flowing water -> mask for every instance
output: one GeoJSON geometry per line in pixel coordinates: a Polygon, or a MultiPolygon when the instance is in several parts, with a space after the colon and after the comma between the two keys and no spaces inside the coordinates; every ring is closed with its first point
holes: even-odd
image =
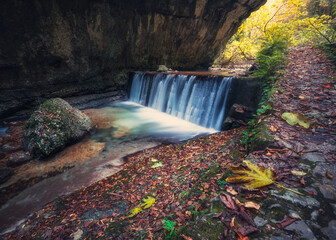
{"type": "Polygon", "coordinates": [[[226,111],[226,105],[231,85],[232,77],[208,76],[206,78],[198,76],[192,75],[162,74],[156,74],[136,73],[133,79],[130,96],[129,100],[158,110],[207,128],[211,128],[216,130],[220,130],[223,122],[226,111]]]}
{"type": "Polygon", "coordinates": [[[73,192],[89,185],[113,174],[120,170],[120,167],[123,163],[123,157],[135,152],[153,147],[165,142],[176,142],[207,134],[214,132],[213,130],[204,128],[161,112],[130,102],[122,102],[99,110],[99,114],[103,115],[110,125],[115,127],[98,129],[87,138],[96,142],[105,143],[104,151],[84,163],[79,164],[63,173],[53,177],[45,179],[31,187],[27,188],[18,195],[6,203],[0,210],[0,231],[10,230],[17,225],[19,221],[27,217],[28,215],[41,208],[46,204],[60,196],[73,192]],[[112,117],[106,119],[106,115],[112,117]]]}
{"type": "Polygon", "coordinates": [[[19,221],[58,197],[78,190],[113,174],[120,170],[124,157],[135,152],[153,147],[165,142],[177,142],[212,133],[220,129],[225,113],[225,107],[228,93],[230,89],[231,78],[221,77],[209,77],[201,80],[195,76],[179,75],[165,75],[161,74],[155,75],[135,74],[131,88],[130,101],[117,103],[100,109],[92,110],[90,114],[95,113],[91,117],[96,119],[97,129],[83,141],[91,140],[96,142],[105,144],[104,150],[87,161],[81,163],[59,175],[45,179],[31,187],[26,189],[5,204],[0,210],[0,231],[10,230],[17,225],[19,221]]]}

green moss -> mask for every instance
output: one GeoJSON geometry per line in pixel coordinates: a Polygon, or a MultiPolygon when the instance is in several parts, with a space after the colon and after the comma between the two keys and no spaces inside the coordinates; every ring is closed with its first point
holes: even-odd
{"type": "Polygon", "coordinates": [[[205,181],[209,180],[214,177],[221,172],[221,169],[219,164],[218,163],[214,163],[216,164],[211,165],[209,169],[201,178],[204,182],[205,181]]]}
{"type": "Polygon", "coordinates": [[[198,217],[196,221],[192,222],[192,224],[181,228],[176,231],[176,235],[175,239],[183,239],[182,234],[184,234],[191,238],[195,240],[200,239],[209,239],[207,240],[217,239],[222,234],[224,230],[223,223],[218,219],[212,217],[212,215],[202,215],[198,217]]]}
{"type": "Polygon", "coordinates": [[[24,142],[27,150],[39,157],[46,157],[55,152],[63,148],[71,142],[78,139],[91,129],[91,121],[87,116],[78,110],[72,107],[65,101],[59,98],[54,99],[50,99],[43,103],[31,116],[25,125],[24,142]]]}
{"type": "Polygon", "coordinates": [[[255,133],[250,139],[249,151],[251,152],[260,150],[264,150],[265,148],[269,146],[274,142],[274,138],[272,134],[269,132],[268,128],[265,123],[260,123],[255,129],[255,133]]]}
{"type": "Polygon", "coordinates": [[[224,205],[221,201],[212,201],[211,206],[211,210],[209,210],[213,213],[221,213],[225,211],[226,211],[226,207],[224,205]]]}

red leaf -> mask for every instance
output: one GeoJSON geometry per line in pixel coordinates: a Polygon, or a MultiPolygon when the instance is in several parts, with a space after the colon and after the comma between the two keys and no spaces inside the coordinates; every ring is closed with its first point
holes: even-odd
{"type": "Polygon", "coordinates": [[[236,208],[235,204],[230,195],[225,193],[224,192],[224,196],[221,195],[220,198],[220,200],[224,203],[226,207],[232,210],[235,210],[236,208]]]}
{"type": "Polygon", "coordinates": [[[297,220],[298,220],[297,218],[293,218],[289,216],[287,216],[279,223],[277,223],[277,226],[281,229],[282,229],[291,224],[297,220]]]}

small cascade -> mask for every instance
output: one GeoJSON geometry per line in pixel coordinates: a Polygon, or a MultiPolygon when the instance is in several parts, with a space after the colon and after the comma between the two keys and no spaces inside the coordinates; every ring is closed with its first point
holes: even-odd
{"type": "Polygon", "coordinates": [[[201,76],[169,74],[156,74],[136,73],[133,79],[130,94],[130,101],[158,110],[207,128],[211,128],[216,130],[220,130],[224,119],[226,103],[230,89],[232,77],[207,76],[206,78],[201,76]]]}

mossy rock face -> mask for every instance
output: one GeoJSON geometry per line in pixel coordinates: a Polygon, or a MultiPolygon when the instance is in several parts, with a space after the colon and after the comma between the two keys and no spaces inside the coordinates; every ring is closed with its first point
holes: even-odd
{"type": "Polygon", "coordinates": [[[264,150],[267,147],[273,144],[274,140],[274,137],[270,132],[267,127],[265,123],[263,123],[259,125],[257,129],[256,134],[251,138],[250,143],[249,151],[251,152],[260,150],[264,150]]]}
{"type": "Polygon", "coordinates": [[[27,150],[38,157],[43,158],[62,149],[67,145],[83,137],[91,128],[91,121],[89,117],[77,109],[72,107],[65,101],[59,98],[55,98],[48,100],[42,104],[40,106],[30,117],[25,126],[24,143],[27,150]]]}

